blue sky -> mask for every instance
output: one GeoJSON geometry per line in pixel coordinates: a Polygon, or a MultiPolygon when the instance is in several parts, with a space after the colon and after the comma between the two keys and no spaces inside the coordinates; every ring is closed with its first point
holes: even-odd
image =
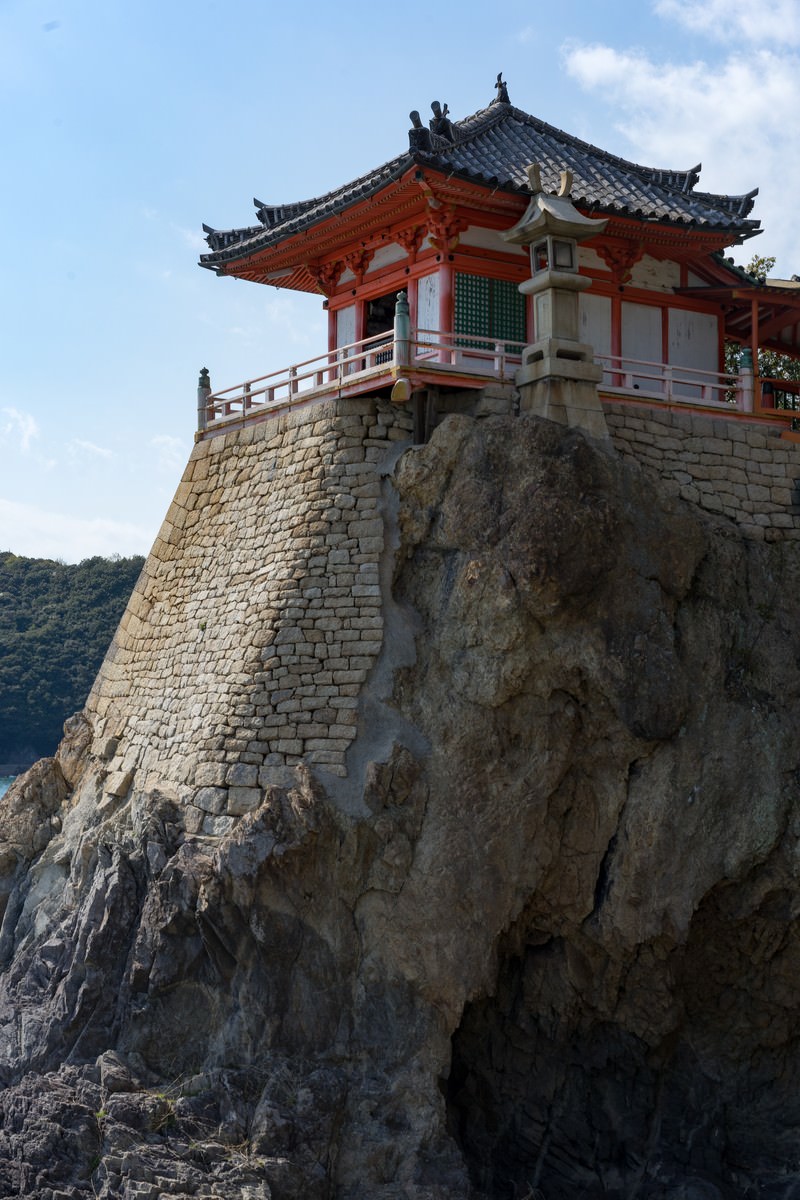
{"type": "Polygon", "coordinates": [[[407,145],[408,113],[440,99],[457,119],[491,102],[496,73],[502,68],[514,104],[615,153],[655,166],[686,168],[703,161],[702,190],[733,192],[762,188],[755,212],[767,231],[736,257],[745,262],[752,249],[778,256],[777,274],[800,272],[794,197],[800,194],[800,156],[795,130],[800,103],[800,4],[795,0],[565,0],[549,5],[509,0],[499,7],[465,0],[456,8],[410,0],[400,6],[310,1],[294,5],[230,0],[0,0],[0,101],[4,115],[0,319],[0,549],[77,561],[93,554],[148,552],[192,447],[197,370],[206,365],[220,387],[322,352],[326,336],[320,300],[217,277],[197,267],[204,222],[221,229],[253,222],[252,196],[276,204],[318,194],[390,158],[407,145]]]}

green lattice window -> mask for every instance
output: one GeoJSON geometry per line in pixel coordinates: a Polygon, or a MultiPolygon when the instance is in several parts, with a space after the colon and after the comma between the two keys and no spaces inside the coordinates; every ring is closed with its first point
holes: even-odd
{"type": "MultiPolygon", "coordinates": [[[[514,282],[494,279],[468,274],[456,273],[454,328],[455,334],[469,334],[501,340],[526,341],[526,324],[525,299],[514,282]]],[[[464,340],[463,345],[480,346],[478,342],[470,343],[464,340]]]]}

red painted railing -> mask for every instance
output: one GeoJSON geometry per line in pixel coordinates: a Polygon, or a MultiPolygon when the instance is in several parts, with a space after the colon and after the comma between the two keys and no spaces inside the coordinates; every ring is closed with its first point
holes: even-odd
{"type": "MultiPolygon", "coordinates": [[[[407,377],[413,388],[437,383],[476,388],[490,382],[513,383],[526,345],[522,342],[422,329],[409,330],[409,337],[398,338],[389,330],[271,373],[212,393],[202,387],[198,393],[198,423],[200,432],[239,423],[297,405],[337,395],[351,395],[392,385],[398,378],[407,377]]],[[[597,355],[595,360],[604,367],[601,393],[706,408],[791,422],[795,405],[800,412],[800,382],[754,379],[752,374],[733,375],[619,356],[597,355]]]]}
{"type": "Polygon", "coordinates": [[[224,421],[238,421],[267,410],[276,410],[339,393],[355,394],[392,381],[405,372],[467,377],[513,383],[525,343],[500,340],[477,335],[443,334],[434,330],[416,330],[409,339],[395,340],[391,332],[375,335],[263,376],[214,392],[206,392],[199,402],[199,426],[202,431],[224,421]]]}

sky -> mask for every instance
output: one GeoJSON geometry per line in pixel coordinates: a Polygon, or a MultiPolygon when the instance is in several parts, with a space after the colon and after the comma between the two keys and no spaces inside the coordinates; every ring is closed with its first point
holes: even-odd
{"type": "Polygon", "coordinates": [[[76,562],[94,555],[148,553],[193,446],[198,371],[207,365],[214,387],[231,385],[321,353],[327,345],[321,298],[218,277],[196,265],[205,247],[201,224],[224,229],[255,223],[252,198],[279,204],[320,194],[382,163],[407,148],[408,113],[439,99],[457,120],[492,102],[497,71],[503,70],[513,104],[605,149],[646,165],[683,170],[702,161],[701,190],[739,194],[760,187],[755,212],[766,232],[733,254],[743,264],[753,252],[777,256],[775,275],[800,273],[795,197],[800,193],[800,151],[795,131],[800,102],[800,0],[561,0],[553,4],[508,0],[498,9],[470,0],[449,6],[406,0],[402,5],[236,0],[0,0],[0,110],[3,115],[0,293],[0,550],[76,562]]]}

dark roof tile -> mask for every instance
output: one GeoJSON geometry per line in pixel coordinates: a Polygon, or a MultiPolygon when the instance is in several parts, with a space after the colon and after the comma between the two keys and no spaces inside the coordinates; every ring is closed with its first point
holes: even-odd
{"type": "Polygon", "coordinates": [[[664,222],[729,231],[737,239],[756,233],[760,222],[748,220],[758,188],[743,196],[726,196],[694,191],[701,166],[680,171],[649,168],[623,159],[572,136],[506,103],[497,102],[451,126],[453,141],[432,133],[429,150],[411,149],[356,180],[318,198],[284,206],[256,203],[260,226],[228,231],[207,230],[212,253],[201,256],[201,265],[213,267],[277,243],[378,192],[414,165],[427,166],[500,190],[528,192],[525,167],[532,162],[540,163],[542,183],[546,190],[557,190],[561,170],[568,168],[573,174],[572,198],[575,203],[597,210],[664,222]]]}

